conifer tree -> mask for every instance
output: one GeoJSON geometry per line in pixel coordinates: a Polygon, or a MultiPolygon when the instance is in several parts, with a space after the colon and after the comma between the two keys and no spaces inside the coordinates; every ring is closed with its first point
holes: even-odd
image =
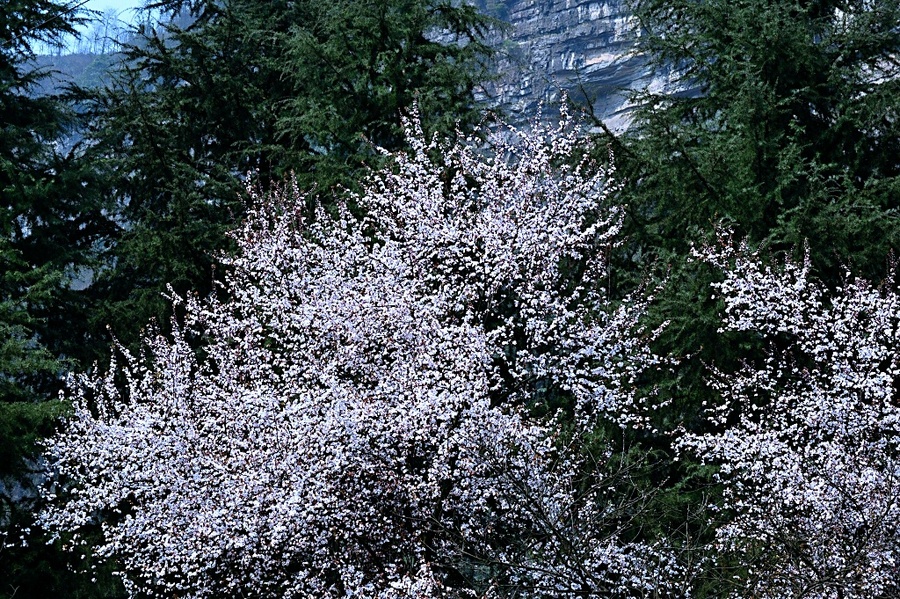
{"type": "MultiPolygon", "coordinates": [[[[795,253],[808,246],[811,274],[830,285],[839,284],[847,269],[869,280],[881,280],[889,251],[900,247],[898,123],[900,72],[896,58],[900,44],[900,4],[895,0],[632,0],[639,47],[668,84],[635,95],[632,126],[622,135],[605,134],[600,151],[606,153],[610,144],[623,179],[622,202],[629,207],[625,225],[628,240],[619,256],[616,277],[621,288],[645,283],[649,272],[665,282],[649,314],[652,323],[668,323],[654,347],[658,353],[679,359],[672,372],[648,384],[669,404],[657,421],[660,430],[710,432],[709,421],[701,417],[704,405],[720,405],[721,393],[709,384],[710,371],[731,372],[766,359],[765,347],[757,333],[722,328],[723,305],[711,286],[724,275],[710,264],[691,259],[691,248],[716,243],[715,228],[723,222],[753,247],[764,245],[773,253],[795,253]]],[[[672,493],[660,493],[666,512],[688,514],[717,488],[708,466],[695,463],[689,457],[660,463],[672,493]]],[[[671,436],[639,437],[640,451],[672,455],[671,436]]],[[[710,571],[710,594],[720,596],[729,565],[722,561],[720,573],[710,571]]],[[[723,515],[706,511],[682,526],[697,531],[723,515]]],[[[679,526],[677,519],[647,523],[652,526],[679,526]]]]}
{"type": "MultiPolygon", "coordinates": [[[[57,337],[52,334],[47,316],[67,298],[66,267],[79,262],[78,227],[77,198],[67,197],[64,180],[56,174],[64,159],[53,146],[64,133],[68,116],[62,102],[56,97],[35,97],[32,92],[44,75],[27,66],[37,44],[53,44],[62,34],[73,33],[73,19],[61,2],[9,2],[0,9],[0,195],[0,329],[3,343],[0,355],[0,426],[4,459],[0,461],[0,477],[22,468],[28,444],[41,420],[48,416],[38,403],[56,388],[62,364],[58,360],[65,352],[57,337]]],[[[0,518],[6,519],[9,509],[4,496],[0,496],[0,518]]]]}
{"type": "Polygon", "coordinates": [[[766,244],[775,252],[790,252],[807,244],[814,271],[834,284],[847,269],[873,280],[883,277],[886,255],[900,246],[900,121],[900,67],[896,60],[900,46],[900,1],[841,0],[636,0],[633,4],[641,30],[640,49],[652,57],[659,73],[670,78],[667,91],[638,94],[633,124],[627,133],[613,141],[619,167],[626,178],[625,199],[630,207],[628,225],[633,241],[623,259],[626,269],[646,270],[654,264],[669,277],[668,292],[660,298],[659,319],[674,321],[663,339],[666,353],[688,357],[673,391],[689,403],[676,420],[690,419],[703,394],[702,373],[708,364],[733,365],[749,356],[750,347],[718,332],[717,303],[709,297],[709,284],[715,277],[708,266],[687,260],[691,246],[713,240],[716,225],[724,222],[752,244],[766,244]]]}
{"type": "Polygon", "coordinates": [[[645,221],[642,229],[651,245],[681,251],[697,236],[678,234],[686,229],[711,231],[711,222],[726,219],[755,242],[767,241],[783,248],[809,242],[813,261],[824,274],[843,274],[842,266],[851,263],[864,273],[882,269],[886,252],[900,241],[897,219],[900,131],[897,119],[900,68],[895,60],[900,46],[900,4],[895,0],[874,3],[865,0],[689,1],[638,0],[635,12],[645,33],[641,43],[661,68],[667,69],[680,93],[642,94],[630,140],[641,161],[633,188],[645,221]]]}
{"type": "Polygon", "coordinates": [[[41,88],[50,74],[34,69],[33,59],[38,50],[46,50],[72,34],[84,19],[69,2],[49,0],[11,0],[0,4],[0,582],[0,597],[39,598],[54,596],[87,597],[109,596],[116,588],[106,577],[98,584],[67,574],[68,557],[32,535],[33,511],[38,503],[39,462],[37,456],[37,441],[52,432],[65,405],[55,399],[65,371],[77,365],[85,345],[83,320],[90,301],[82,280],[91,270],[94,243],[106,233],[105,217],[90,189],[91,174],[81,168],[69,137],[76,116],[66,100],[41,88]]]}
{"type": "Polygon", "coordinates": [[[223,2],[169,0],[152,4],[169,20],[154,27],[145,25],[133,44],[125,48],[123,65],[111,87],[92,97],[95,111],[94,163],[103,165],[109,178],[107,196],[117,204],[123,231],[111,247],[109,262],[112,266],[99,281],[98,292],[106,295],[105,308],[96,314],[97,332],[111,322],[122,343],[133,343],[150,318],[168,323],[167,302],[161,295],[169,284],[177,291],[210,292],[216,273],[216,256],[230,249],[224,232],[240,223],[245,179],[248,175],[264,187],[293,173],[304,187],[317,187],[324,196],[339,184],[350,186],[366,163],[381,160],[373,144],[396,150],[400,115],[418,98],[428,127],[449,126],[473,113],[472,90],[482,73],[481,61],[488,53],[479,36],[485,33],[488,21],[468,6],[433,0],[389,0],[373,3],[348,2],[230,0],[223,2]]]}
{"type": "Polygon", "coordinates": [[[345,1],[326,3],[310,1],[294,3],[292,24],[282,37],[286,58],[277,66],[282,78],[291,83],[290,95],[279,112],[278,131],[293,147],[303,149],[303,160],[316,173],[311,177],[301,177],[327,187],[333,180],[346,185],[354,182],[346,175],[358,170],[363,161],[374,160],[373,146],[395,151],[404,143],[399,116],[416,101],[426,132],[452,132],[458,127],[470,127],[479,118],[471,91],[490,76],[487,60],[492,53],[484,38],[494,22],[480,14],[474,6],[442,0],[384,0],[361,2],[345,1]]]}

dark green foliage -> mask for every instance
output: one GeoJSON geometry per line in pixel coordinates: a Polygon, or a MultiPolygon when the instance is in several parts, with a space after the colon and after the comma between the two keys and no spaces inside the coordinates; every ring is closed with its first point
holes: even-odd
{"type": "Polygon", "coordinates": [[[344,184],[352,184],[347,172],[359,174],[361,163],[376,156],[372,145],[391,150],[400,148],[404,138],[398,117],[417,102],[427,133],[439,130],[445,133],[473,124],[477,117],[472,94],[474,88],[488,77],[486,61],[491,52],[482,40],[492,22],[478,13],[474,7],[445,0],[378,0],[362,2],[346,1],[332,2],[297,2],[294,9],[302,12],[282,38],[287,55],[279,67],[283,77],[292,85],[292,96],[275,109],[281,113],[277,125],[292,147],[307,148],[306,161],[317,172],[325,171],[324,176],[312,176],[313,182],[329,184],[329,178],[344,184]]]}
{"type": "MultiPolygon", "coordinates": [[[[657,352],[678,362],[644,383],[669,404],[655,418],[659,431],[704,430],[703,409],[720,401],[708,383],[714,368],[727,372],[763,357],[759,340],[751,335],[719,332],[722,307],[709,286],[721,276],[714,268],[691,260],[691,247],[718,242],[716,227],[731,227],[736,237],[773,253],[808,251],[816,273],[831,285],[841,281],[847,269],[874,280],[882,278],[888,253],[900,247],[900,65],[900,3],[896,0],[634,0],[632,4],[642,29],[639,44],[671,84],[666,93],[638,93],[632,127],[622,136],[605,135],[599,152],[612,148],[624,187],[620,197],[627,206],[626,245],[613,264],[619,289],[647,284],[647,279],[662,284],[650,316],[651,328],[668,322],[655,346],[657,352]]],[[[660,456],[658,505],[675,511],[649,512],[647,524],[673,531],[693,531],[686,537],[701,545],[710,538],[702,530],[717,514],[684,510],[704,494],[716,498],[715,486],[706,486],[713,476],[682,455],[679,463],[660,456]]],[[[742,566],[721,555],[717,563],[707,562],[697,596],[727,595],[730,577],[742,566]]],[[[670,435],[631,436],[624,444],[650,456],[669,453],[670,435]]]]}
{"type": "Polygon", "coordinates": [[[661,65],[670,68],[683,93],[666,95],[643,94],[629,143],[640,158],[630,173],[633,208],[645,246],[684,255],[689,243],[707,239],[714,223],[724,222],[755,243],[766,242],[779,251],[808,243],[815,266],[828,278],[842,274],[846,264],[865,277],[882,273],[885,255],[900,242],[897,216],[900,133],[899,114],[900,71],[895,58],[900,48],[900,4],[896,1],[705,0],[638,0],[635,9],[645,31],[643,43],[661,65]]]}
{"type": "Polygon", "coordinates": [[[72,561],[54,546],[46,546],[33,531],[33,511],[38,504],[37,486],[41,481],[40,464],[35,457],[40,439],[52,432],[67,406],[56,399],[64,374],[85,356],[85,310],[90,301],[79,281],[92,269],[95,243],[109,231],[101,207],[85,186],[93,177],[79,166],[76,153],[68,151],[70,133],[78,116],[61,96],[47,94],[48,71],[32,69],[35,48],[53,46],[81,20],[69,3],[45,0],[11,0],[0,4],[0,597],[30,598],[111,596],[97,591],[105,587],[113,592],[117,587],[107,575],[98,587],[87,578],[66,573],[66,563],[72,561]]]}
{"type": "Polygon", "coordinates": [[[145,25],[125,50],[122,66],[109,89],[84,94],[93,110],[90,159],[107,177],[106,197],[116,203],[121,233],[109,246],[108,265],[93,288],[104,308],[95,312],[95,335],[109,323],[123,344],[135,344],[140,330],[152,319],[167,324],[169,302],[162,296],[169,284],[178,293],[210,293],[216,277],[216,257],[231,248],[226,232],[242,219],[245,177],[265,186],[293,175],[301,185],[327,197],[358,180],[366,165],[381,160],[372,143],[394,150],[401,146],[400,118],[418,99],[428,129],[447,129],[474,121],[473,89],[484,74],[482,62],[489,54],[481,39],[489,22],[468,6],[430,0],[335,1],[233,0],[217,2],[171,0],[154,4],[171,20],[155,28],[145,25]]]}
{"type": "Polygon", "coordinates": [[[100,274],[93,288],[99,307],[92,316],[97,334],[108,326],[126,344],[135,344],[142,329],[154,318],[167,323],[169,302],[162,296],[168,284],[180,294],[192,290],[205,294],[212,290],[214,256],[230,247],[225,232],[239,220],[242,208],[242,176],[255,169],[263,180],[279,177],[271,117],[265,111],[271,94],[279,94],[278,76],[266,67],[267,49],[255,43],[253,26],[261,24],[229,8],[209,3],[197,20],[181,18],[154,29],[144,25],[132,44],[125,49],[121,65],[108,89],[82,91],[93,113],[89,158],[102,174],[105,195],[115,207],[120,230],[107,247],[107,267],[100,274]],[[186,20],[192,24],[181,28],[177,23],[186,20]]]}
{"type": "Polygon", "coordinates": [[[38,389],[45,387],[44,379],[56,379],[60,365],[37,337],[36,328],[40,326],[32,312],[38,307],[53,299],[60,284],[59,273],[50,272],[49,265],[33,268],[22,260],[9,241],[0,239],[0,289],[2,293],[0,304],[0,362],[3,374],[0,380],[0,393],[6,402],[19,402],[32,403],[41,399],[38,389]]]}
{"type": "Polygon", "coordinates": [[[5,457],[0,463],[0,476],[5,476],[21,467],[25,454],[47,417],[39,402],[54,395],[73,348],[65,332],[56,327],[71,324],[68,308],[79,301],[68,282],[72,271],[88,263],[93,231],[92,211],[83,204],[76,173],[68,171],[69,158],[56,149],[72,119],[61,99],[51,96],[35,97],[30,94],[46,74],[29,70],[25,65],[33,54],[33,44],[54,42],[60,34],[71,33],[74,21],[61,2],[9,2],[0,7],[0,200],[0,364],[0,443],[5,457]]]}
{"type": "Polygon", "coordinates": [[[44,327],[33,313],[46,304],[56,304],[60,273],[54,273],[49,263],[33,269],[21,260],[15,249],[11,248],[8,240],[0,239],[0,339],[0,483],[6,483],[0,491],[0,524],[5,524],[14,506],[5,486],[22,487],[31,492],[28,476],[30,459],[34,454],[39,437],[52,431],[53,422],[60,412],[60,402],[48,401],[52,391],[57,387],[61,372],[68,364],[54,356],[43,344],[39,331],[44,327]]]}
{"type": "Polygon", "coordinates": [[[628,206],[627,245],[617,261],[617,280],[624,286],[649,276],[667,281],[655,307],[655,323],[670,322],[658,344],[659,353],[681,360],[675,374],[659,380],[662,396],[674,402],[662,425],[696,427],[702,401],[715,399],[705,382],[711,365],[728,370],[757,355],[754,340],[718,334],[719,308],[709,285],[718,277],[712,268],[691,261],[691,246],[716,242],[716,227],[730,227],[740,237],[774,252],[801,252],[807,246],[815,270],[830,283],[840,281],[846,269],[873,279],[881,278],[889,251],[900,247],[900,152],[900,69],[895,58],[900,50],[900,2],[768,0],[634,0],[633,6],[642,28],[641,49],[651,55],[660,74],[668,76],[674,91],[638,94],[633,125],[623,137],[607,137],[625,184],[621,197],[628,206]]]}

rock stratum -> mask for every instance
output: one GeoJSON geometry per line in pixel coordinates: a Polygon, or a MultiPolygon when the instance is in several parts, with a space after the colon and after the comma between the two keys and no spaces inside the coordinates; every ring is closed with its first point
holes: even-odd
{"type": "Polygon", "coordinates": [[[593,114],[613,130],[622,130],[628,125],[628,96],[631,91],[658,84],[646,57],[636,52],[634,44],[640,32],[626,0],[480,0],[479,7],[485,12],[508,24],[507,31],[497,35],[496,47],[499,51],[496,80],[486,85],[483,93],[488,101],[499,108],[513,122],[526,121],[541,111],[548,112],[558,105],[562,92],[567,92],[571,100],[592,110],[593,114]]]}

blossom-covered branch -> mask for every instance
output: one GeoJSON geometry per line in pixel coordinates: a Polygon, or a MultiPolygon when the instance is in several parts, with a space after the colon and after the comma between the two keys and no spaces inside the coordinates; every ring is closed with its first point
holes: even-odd
{"type": "Polygon", "coordinates": [[[303,196],[292,187],[256,200],[246,224],[235,234],[240,249],[219,298],[183,298],[185,321],[171,338],[148,335],[145,356],[123,355],[104,375],[84,375],[71,386],[76,414],[48,444],[48,456],[67,485],[40,521],[53,531],[75,531],[98,522],[105,538],[98,551],[120,559],[130,591],[157,596],[317,596],[558,595],[600,592],[608,595],[663,592],[683,574],[666,549],[624,537],[621,515],[605,494],[609,484],[579,442],[603,414],[632,421],[636,413],[633,380],[656,361],[637,322],[646,302],[634,299],[615,309],[599,284],[620,227],[621,211],[609,202],[610,173],[576,159],[579,140],[570,123],[528,134],[509,130],[489,154],[472,142],[448,145],[424,139],[414,120],[407,124],[411,152],[397,155],[391,169],[373,174],[355,202],[366,216],[358,219],[343,207],[335,219],[320,210],[311,218],[302,215],[303,196]],[[526,416],[539,390],[551,387],[571,398],[572,431],[563,437],[550,422],[526,416]]]}
{"type": "Polygon", "coordinates": [[[722,267],[726,278],[716,287],[724,300],[727,330],[755,333],[770,344],[768,357],[734,374],[718,374],[715,383],[725,401],[709,413],[716,432],[684,438],[683,446],[720,465],[726,488],[725,514],[734,515],[719,532],[720,548],[738,551],[747,563],[746,595],[757,597],[873,598],[897,595],[900,557],[900,407],[896,398],[900,362],[900,298],[891,280],[879,288],[861,280],[850,280],[831,293],[814,280],[808,263],[788,262],[774,267],[744,246],[735,247],[727,238],[721,246],[697,252],[700,258],[722,267]]]}

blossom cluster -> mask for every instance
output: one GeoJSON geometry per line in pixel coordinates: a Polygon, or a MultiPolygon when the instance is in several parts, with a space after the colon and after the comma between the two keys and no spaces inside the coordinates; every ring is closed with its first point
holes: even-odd
{"type": "Polygon", "coordinates": [[[215,298],[174,298],[185,317],[172,335],[148,334],[143,355],[122,351],[106,373],[82,375],[70,387],[75,413],[47,446],[47,455],[65,486],[41,517],[43,527],[79,538],[82,528],[100,526],[104,538],[96,551],[119,560],[126,585],[134,595],[198,597],[231,596],[280,597],[336,596],[391,597],[664,593],[682,573],[667,549],[626,538],[596,462],[605,456],[587,455],[579,439],[604,415],[634,422],[640,409],[632,384],[642,370],[658,362],[638,321],[647,301],[634,298],[616,309],[602,287],[608,252],[615,246],[623,213],[609,201],[612,172],[577,159],[579,138],[567,121],[556,130],[507,131],[488,149],[473,140],[451,144],[426,139],[413,120],[407,124],[411,151],[396,155],[390,167],[371,175],[349,209],[305,211],[306,198],[291,186],[255,199],[246,222],[235,234],[240,252],[228,261],[229,277],[215,298]],[[571,426],[564,436],[550,420],[528,416],[547,388],[569,399],[571,426]]]}
{"type": "Polygon", "coordinates": [[[838,290],[828,290],[812,276],[809,263],[789,261],[777,268],[744,245],[736,245],[723,238],[724,244],[697,252],[699,258],[721,267],[725,278],[716,287],[725,305],[724,329],[754,335],[768,345],[767,355],[734,374],[718,373],[714,381],[724,401],[709,412],[714,432],[684,437],[681,444],[721,467],[720,475],[726,487],[725,524],[719,531],[720,549],[739,553],[749,573],[742,593],[762,597],[868,598],[896,595],[900,590],[900,408],[897,398],[900,364],[900,296],[890,282],[880,287],[849,278],[838,290]]]}

